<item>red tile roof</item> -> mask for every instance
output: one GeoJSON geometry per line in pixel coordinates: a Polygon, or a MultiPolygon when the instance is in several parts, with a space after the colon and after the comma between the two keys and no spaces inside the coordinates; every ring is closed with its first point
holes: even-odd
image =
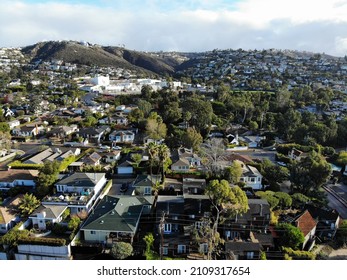
{"type": "Polygon", "coordinates": [[[314,227],[316,227],[317,223],[317,221],[315,221],[307,209],[305,212],[295,220],[295,224],[303,233],[305,237],[309,232],[311,232],[314,227]]]}

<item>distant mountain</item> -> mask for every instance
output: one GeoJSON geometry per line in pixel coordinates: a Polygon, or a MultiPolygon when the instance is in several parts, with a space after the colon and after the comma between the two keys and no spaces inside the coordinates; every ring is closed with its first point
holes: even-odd
{"type": "Polygon", "coordinates": [[[91,66],[109,66],[118,67],[131,70],[135,70],[141,72],[150,72],[162,75],[163,74],[170,74],[174,73],[175,69],[181,62],[179,59],[175,59],[172,57],[151,53],[130,50],[119,47],[92,45],[87,43],[83,44],[75,41],[50,41],[46,42],[42,42],[22,48],[22,53],[27,56],[28,56],[31,61],[36,61],[40,59],[46,61],[53,59],[60,59],[67,62],[91,66]]]}

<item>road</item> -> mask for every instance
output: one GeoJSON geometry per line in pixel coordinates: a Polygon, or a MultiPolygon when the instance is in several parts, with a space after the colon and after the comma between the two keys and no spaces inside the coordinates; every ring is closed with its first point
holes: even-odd
{"type": "Polygon", "coordinates": [[[326,192],[329,203],[328,205],[332,208],[337,210],[343,219],[347,219],[347,205],[346,201],[347,195],[347,186],[343,184],[339,183],[341,184],[332,185],[330,184],[327,186],[329,191],[326,192]]]}

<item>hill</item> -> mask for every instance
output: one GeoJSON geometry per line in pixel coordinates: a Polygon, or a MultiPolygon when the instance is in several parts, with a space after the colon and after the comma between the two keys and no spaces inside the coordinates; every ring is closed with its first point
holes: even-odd
{"type": "Polygon", "coordinates": [[[110,46],[106,47],[97,45],[83,44],[73,41],[50,41],[46,42],[42,42],[22,48],[22,53],[27,56],[32,61],[42,60],[47,61],[53,59],[60,59],[67,62],[90,66],[113,66],[145,73],[148,72],[159,74],[173,74],[176,66],[180,64],[180,61],[171,57],[165,57],[150,53],[128,50],[124,48],[110,46]]]}

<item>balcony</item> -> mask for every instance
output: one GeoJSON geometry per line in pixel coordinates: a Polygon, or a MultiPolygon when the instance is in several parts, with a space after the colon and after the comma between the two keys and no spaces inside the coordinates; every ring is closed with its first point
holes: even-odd
{"type": "Polygon", "coordinates": [[[89,201],[94,195],[94,191],[93,191],[87,195],[81,195],[77,193],[57,193],[53,195],[49,196],[46,196],[42,201],[42,202],[52,204],[61,204],[66,205],[64,204],[71,205],[86,205],[89,201]]]}

